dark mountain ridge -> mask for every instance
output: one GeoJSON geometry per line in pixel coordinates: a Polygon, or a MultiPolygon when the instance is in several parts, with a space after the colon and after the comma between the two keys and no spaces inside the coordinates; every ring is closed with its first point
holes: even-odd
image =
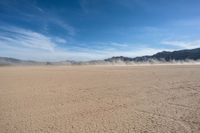
{"type": "Polygon", "coordinates": [[[128,62],[132,61],[137,62],[143,62],[153,60],[169,62],[170,61],[179,61],[192,60],[196,61],[194,60],[199,60],[200,58],[200,48],[195,48],[197,49],[183,50],[175,51],[171,52],[165,51],[156,53],[156,54],[149,56],[144,56],[132,58],[128,57],[119,56],[106,59],[105,60],[105,61],[110,62],[123,61],[128,62]]]}

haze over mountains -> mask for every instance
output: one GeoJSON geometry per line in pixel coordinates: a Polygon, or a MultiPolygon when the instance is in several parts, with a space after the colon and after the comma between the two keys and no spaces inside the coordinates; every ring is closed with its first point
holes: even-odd
{"type": "Polygon", "coordinates": [[[176,51],[170,52],[166,51],[160,52],[150,56],[146,56],[134,57],[135,58],[121,56],[113,57],[107,59],[101,60],[96,60],[81,62],[83,61],[73,61],[65,60],[67,61],[49,62],[43,62],[28,60],[22,60],[13,58],[5,57],[0,57],[0,66],[15,65],[82,65],[105,64],[112,64],[123,63],[127,64],[132,63],[153,63],[158,62],[162,63],[169,62],[180,61],[184,62],[189,61],[196,61],[200,60],[200,48],[195,48],[197,49],[183,50],[176,51]]]}

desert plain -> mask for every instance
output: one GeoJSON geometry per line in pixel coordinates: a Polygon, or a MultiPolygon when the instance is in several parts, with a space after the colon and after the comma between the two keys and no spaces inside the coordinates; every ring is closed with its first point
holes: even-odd
{"type": "Polygon", "coordinates": [[[200,133],[200,65],[151,65],[147,66],[42,66],[26,67],[22,66],[14,67],[0,67],[0,133],[176,133],[200,133]]]}

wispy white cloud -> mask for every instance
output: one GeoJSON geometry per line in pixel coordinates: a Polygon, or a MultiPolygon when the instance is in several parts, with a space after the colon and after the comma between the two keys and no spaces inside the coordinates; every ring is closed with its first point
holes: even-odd
{"type": "Polygon", "coordinates": [[[186,41],[178,41],[174,40],[176,41],[172,40],[168,40],[170,41],[166,41],[160,42],[163,44],[173,46],[179,49],[188,49],[199,48],[200,46],[200,40],[186,41]]]}
{"type": "Polygon", "coordinates": [[[1,44],[12,46],[15,45],[15,46],[19,46],[29,48],[44,50],[50,51],[52,52],[56,46],[51,40],[52,39],[42,34],[28,30],[23,29],[14,27],[13,27],[5,28],[0,28],[4,30],[4,33],[7,32],[7,34],[5,34],[1,33],[0,40],[1,44]]]}
{"type": "Polygon", "coordinates": [[[47,60],[50,59],[56,59],[60,57],[65,58],[63,57],[67,58],[67,54],[61,50],[59,50],[58,45],[60,43],[66,43],[65,39],[56,37],[52,37],[39,33],[33,31],[15,27],[0,27],[0,48],[2,51],[0,54],[0,56],[10,56],[18,58],[27,59],[47,60]]]}
{"type": "Polygon", "coordinates": [[[127,43],[107,42],[99,42],[99,47],[90,45],[88,45],[92,47],[88,47],[81,46],[77,44],[74,45],[66,40],[62,38],[58,37],[45,35],[40,33],[29,30],[28,30],[21,28],[13,27],[9,26],[11,27],[0,27],[0,50],[1,48],[0,56],[5,56],[18,58],[22,59],[41,60],[90,60],[103,59],[114,56],[125,56],[132,57],[146,55],[150,55],[155,53],[167,49],[159,49],[146,47],[142,45],[138,48],[132,46],[135,46],[127,43]],[[60,44],[65,45],[65,47],[61,47],[60,44]]]}

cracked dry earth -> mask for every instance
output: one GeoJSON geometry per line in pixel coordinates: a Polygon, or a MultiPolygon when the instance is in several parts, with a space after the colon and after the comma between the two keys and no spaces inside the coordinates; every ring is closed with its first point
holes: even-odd
{"type": "Polygon", "coordinates": [[[200,65],[170,65],[168,66],[64,66],[60,67],[56,66],[48,67],[0,67],[0,133],[104,133],[176,133],[200,133],[200,65]]]}

